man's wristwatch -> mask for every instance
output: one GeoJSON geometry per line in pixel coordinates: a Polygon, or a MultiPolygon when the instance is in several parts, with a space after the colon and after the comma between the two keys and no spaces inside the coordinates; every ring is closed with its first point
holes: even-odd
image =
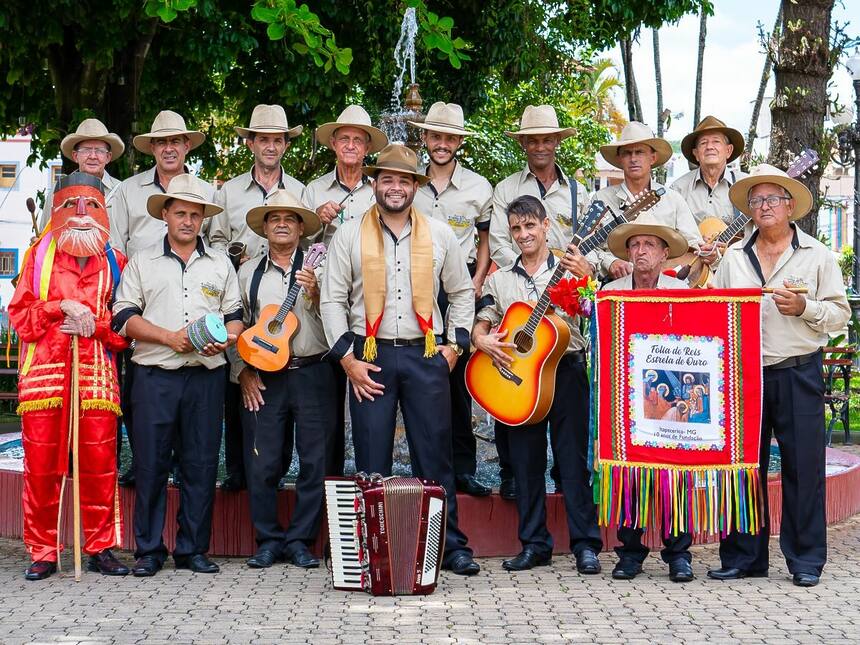
{"type": "Polygon", "coordinates": [[[462,355],[464,351],[457,343],[448,343],[447,346],[453,350],[457,356],[458,357],[462,356],[462,355]]]}

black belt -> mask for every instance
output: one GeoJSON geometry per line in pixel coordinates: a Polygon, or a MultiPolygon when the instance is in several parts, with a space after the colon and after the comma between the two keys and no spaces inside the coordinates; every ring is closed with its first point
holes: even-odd
{"type": "MultiPolygon", "coordinates": [[[[376,338],[376,343],[384,345],[388,345],[396,347],[411,346],[424,346],[425,342],[425,337],[422,337],[410,339],[396,338],[392,339],[376,338]]],[[[441,336],[435,336],[437,344],[442,344],[443,340],[441,336]]]]}
{"type": "Polygon", "coordinates": [[[575,350],[564,354],[563,359],[573,363],[582,363],[586,362],[586,354],[585,350],[575,350]]]}
{"type": "Polygon", "coordinates": [[[325,352],[314,355],[303,357],[292,357],[288,363],[287,369],[295,369],[321,362],[326,353],[325,352]]]}
{"type": "Polygon", "coordinates": [[[803,366],[815,359],[821,352],[821,349],[817,351],[804,355],[790,357],[771,365],[765,366],[764,370],[777,370],[803,366]]]}

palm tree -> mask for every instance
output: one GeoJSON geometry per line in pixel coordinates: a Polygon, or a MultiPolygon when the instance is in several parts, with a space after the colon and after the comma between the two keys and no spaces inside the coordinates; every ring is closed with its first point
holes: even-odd
{"type": "Polygon", "coordinates": [[[629,118],[632,121],[644,121],[643,117],[641,103],[635,78],[632,59],[632,42],[638,35],[634,33],[630,38],[621,39],[619,43],[621,51],[625,81],[624,81],[629,118]]]}
{"type": "Polygon", "coordinates": [[[704,54],[707,32],[707,15],[703,7],[700,12],[700,24],[697,65],[696,85],[695,90],[694,117],[693,122],[695,126],[700,122],[701,113],[702,82],[704,54]]]}
{"type": "Polygon", "coordinates": [[[611,60],[607,58],[600,58],[583,74],[584,89],[589,96],[589,102],[592,112],[591,116],[598,122],[608,127],[618,133],[625,123],[624,117],[613,101],[612,90],[616,88],[623,88],[623,84],[616,74],[617,70],[611,60]]]}

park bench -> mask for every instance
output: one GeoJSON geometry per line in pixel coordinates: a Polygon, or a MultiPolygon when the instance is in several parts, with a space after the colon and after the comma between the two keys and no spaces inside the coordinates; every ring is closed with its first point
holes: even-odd
{"type": "Polygon", "coordinates": [[[851,390],[851,380],[854,355],[857,349],[847,346],[838,347],[823,347],[824,356],[823,361],[825,388],[825,402],[830,411],[831,415],[827,430],[826,438],[827,446],[831,445],[832,439],[832,434],[837,422],[842,421],[844,433],[844,443],[849,443],[850,439],[849,413],[851,390]]]}

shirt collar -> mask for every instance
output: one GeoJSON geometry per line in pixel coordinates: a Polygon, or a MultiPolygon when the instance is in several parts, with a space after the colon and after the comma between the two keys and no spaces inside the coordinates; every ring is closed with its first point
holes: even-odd
{"type": "MultiPolygon", "coordinates": [[[[532,280],[533,276],[529,275],[522,265],[522,254],[520,254],[515,261],[510,270],[518,275],[532,280]]],[[[546,266],[544,270],[549,270],[554,268],[556,263],[556,256],[550,251],[546,262],[546,266]]]]}
{"type": "MultiPolygon", "coordinates": [[[[531,171],[527,161],[523,170],[520,175],[520,183],[525,183],[531,176],[537,183],[537,178],[531,171]]],[[[565,185],[568,183],[568,179],[564,172],[558,163],[556,163],[555,167],[559,179],[558,180],[560,184],[565,185]]]]}
{"type": "MultiPolygon", "coordinates": [[[[162,186],[157,171],[157,166],[153,166],[152,168],[144,173],[145,174],[149,173],[149,176],[143,178],[142,185],[155,185],[162,193],[166,193],[166,187],[162,186]]],[[[187,165],[183,165],[183,172],[190,175],[190,169],[187,165]]]]}
{"type": "MultiPolygon", "coordinates": [[[[273,268],[283,274],[287,272],[285,269],[273,261],[270,250],[265,257],[265,272],[273,268]]],[[[296,250],[295,248],[290,257],[289,262],[291,268],[293,263],[295,260],[296,250]]]]}
{"type": "MultiPolygon", "coordinates": [[[[163,239],[163,247],[161,253],[157,253],[155,257],[168,256],[176,257],[169,243],[168,236],[166,233],[163,239]]],[[[196,250],[199,257],[208,254],[206,247],[201,236],[197,235],[196,250]]]]}
{"type": "Polygon", "coordinates": [[[370,179],[362,173],[359,184],[353,189],[348,187],[340,181],[337,163],[331,174],[331,180],[329,184],[331,188],[338,186],[346,193],[353,191],[357,192],[365,185],[369,183],[370,179]]]}

